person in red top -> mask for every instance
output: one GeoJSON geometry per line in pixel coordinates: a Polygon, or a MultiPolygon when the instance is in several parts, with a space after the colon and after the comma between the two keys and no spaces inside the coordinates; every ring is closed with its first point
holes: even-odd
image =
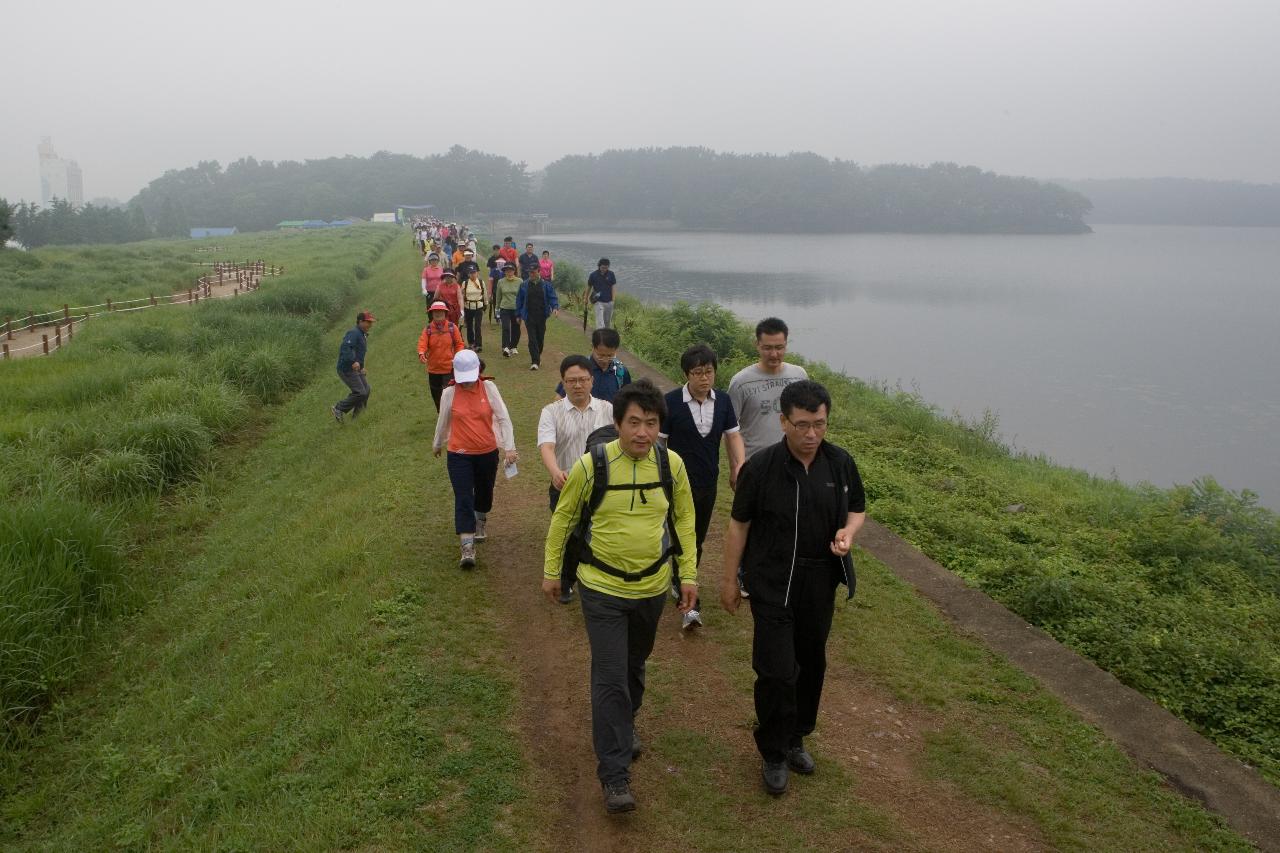
{"type": "Polygon", "coordinates": [[[504,238],[504,243],[502,247],[499,251],[499,256],[508,264],[517,264],[518,260],[518,253],[513,238],[509,236],[504,238]]]}
{"type": "Polygon", "coordinates": [[[456,325],[460,325],[462,321],[462,294],[453,272],[446,270],[443,274],[436,291],[435,299],[446,304],[448,312],[447,318],[456,325]]]}
{"type": "Polygon", "coordinates": [[[458,325],[447,319],[448,309],[444,302],[438,301],[431,305],[429,323],[423,330],[418,343],[419,360],[427,367],[431,393],[436,409],[440,410],[442,393],[453,372],[453,356],[465,347],[458,325]]]}
{"type": "Polygon", "coordinates": [[[423,268],[421,279],[422,292],[428,307],[436,298],[436,292],[439,286],[444,270],[440,264],[439,255],[433,251],[428,256],[427,264],[423,268]]]}
{"type": "Polygon", "coordinates": [[[481,361],[474,351],[463,349],[453,356],[454,381],[444,390],[433,442],[433,453],[438,458],[447,444],[447,469],[454,492],[455,532],[459,535],[461,550],[460,567],[468,570],[476,565],[475,543],[486,539],[487,517],[492,508],[500,445],[504,451],[506,465],[514,466],[518,459],[509,413],[495,383],[490,379],[481,376],[481,361]]]}

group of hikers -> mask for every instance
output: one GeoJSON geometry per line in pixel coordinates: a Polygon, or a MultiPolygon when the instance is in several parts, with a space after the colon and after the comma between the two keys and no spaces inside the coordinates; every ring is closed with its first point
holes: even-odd
{"type": "MultiPolygon", "coordinates": [[[[718,599],[729,615],[748,599],[754,626],[755,732],[764,789],[775,796],[786,792],[790,773],[813,774],[816,765],[803,740],[815,729],[837,587],[843,582],[851,599],[857,582],[849,550],[865,518],[865,494],[853,457],[825,439],[832,407],[830,393],[797,365],[786,362],[789,327],[775,316],[760,321],[754,330],[758,361],[734,374],[723,394],[715,391],[718,353],[704,343],[689,347],[680,358],[685,384],[665,394],[647,379],[635,379],[617,357],[621,335],[610,325],[617,280],[603,258],[589,281],[598,320],[588,353],[564,357],[555,399],[540,410],[537,447],[548,476],[549,527],[545,541],[541,591],[555,604],[580,602],[591,652],[592,738],[606,811],[616,814],[636,809],[629,766],[644,750],[634,725],[645,691],[645,668],[668,595],[674,599],[686,632],[704,625],[697,574],[717,498],[723,444],[733,505],[724,539],[718,599]]],[[[476,544],[485,540],[500,460],[513,477],[519,460],[511,416],[494,380],[484,375],[479,331],[463,340],[451,303],[440,297],[447,271],[422,283],[430,318],[418,342],[438,416],[432,446],[437,458],[445,451],[463,570],[477,566],[476,544]]],[[[496,287],[515,279],[509,310],[530,337],[531,369],[538,369],[545,320],[559,308],[537,255],[527,266],[502,256],[496,287]]],[[[365,363],[368,331],[377,318],[363,310],[342,341],[337,371],[352,392],[331,410],[336,421],[360,415],[370,396],[365,363]]],[[[504,321],[503,355],[517,354],[519,324],[513,340],[504,321]]],[[[464,248],[461,270],[470,282],[478,273],[464,248]]],[[[440,262],[428,242],[428,269],[440,262]]],[[[510,236],[496,251],[514,253],[510,236]]]]}

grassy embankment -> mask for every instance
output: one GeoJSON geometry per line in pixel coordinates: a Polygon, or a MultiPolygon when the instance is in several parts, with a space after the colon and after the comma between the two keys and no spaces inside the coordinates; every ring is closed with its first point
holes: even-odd
{"type": "MultiPolygon", "coordinates": [[[[532,642],[529,625],[502,625],[494,597],[522,593],[496,584],[494,569],[458,573],[446,475],[425,447],[434,418],[412,348],[421,324],[414,257],[396,246],[375,265],[360,300],[383,318],[370,340],[373,405],[360,421],[338,428],[326,413],[341,390],[328,365],[345,320],[330,325],[316,375],[254,421],[256,429],[212,454],[212,469],[159,497],[124,565],[143,594],[90,645],[80,677],[3,758],[0,786],[0,843],[11,849],[208,848],[555,849],[574,815],[546,809],[558,797],[557,781],[525,758],[533,737],[579,742],[587,732],[516,731],[520,654],[532,642]]],[[[787,798],[773,802],[756,789],[747,730],[750,710],[749,619],[710,616],[714,672],[696,655],[665,655],[651,663],[643,810],[614,829],[637,840],[709,849],[772,849],[802,845],[896,849],[929,847],[935,830],[920,817],[935,790],[994,811],[1056,849],[1246,849],[1219,821],[1169,792],[1012,667],[956,634],[883,567],[867,559],[855,608],[842,606],[831,648],[834,665],[868,693],[890,695],[907,728],[872,719],[871,708],[829,707],[818,738],[824,769],[787,798]],[[925,742],[910,785],[871,796],[884,771],[871,760],[900,734],[925,742]],[[696,720],[670,722],[691,699],[740,710],[729,740],[696,720]],[[862,765],[834,758],[842,741],[865,747],[862,765]],[[831,716],[842,713],[855,725],[839,730],[831,716]]],[[[501,484],[494,547],[535,542],[545,527],[544,485],[534,460],[533,425],[552,378],[494,358],[524,457],[521,478],[501,484]]],[[[582,348],[580,336],[553,322],[548,345],[566,352],[582,348]]],[[[537,596],[535,560],[526,594],[537,596]]],[[[580,619],[576,610],[552,609],[558,617],[580,619]]]]}
{"type": "MultiPolygon", "coordinates": [[[[796,357],[832,391],[835,411],[829,438],[854,451],[868,487],[870,513],[945,566],[1161,704],[1276,783],[1280,783],[1280,517],[1256,505],[1254,494],[1228,492],[1209,479],[1169,489],[1099,478],[1003,447],[993,415],[974,423],[946,417],[915,395],[862,382],[796,357]]],[[[717,380],[723,388],[736,370],[756,359],[749,327],[718,306],[660,308],[624,298],[616,317],[626,345],[676,379],[679,355],[689,344],[705,340],[723,357],[717,380]]],[[[571,295],[581,291],[582,271],[560,262],[558,285],[571,295]]]]}

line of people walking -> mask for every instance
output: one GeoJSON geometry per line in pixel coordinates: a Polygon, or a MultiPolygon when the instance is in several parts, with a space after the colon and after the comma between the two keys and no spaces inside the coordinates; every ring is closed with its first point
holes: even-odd
{"type": "MultiPolygon", "coordinates": [[[[694,631],[705,624],[697,576],[718,496],[722,444],[733,503],[723,545],[717,599],[730,616],[748,601],[753,621],[756,733],[764,789],[775,796],[787,791],[790,773],[811,774],[819,767],[804,743],[816,724],[826,665],[825,651],[840,583],[852,598],[857,581],[849,550],[865,519],[865,493],[855,461],[847,451],[825,440],[833,406],[829,392],[800,366],[785,361],[790,332],[784,321],[770,316],[755,326],[757,361],[734,374],[723,393],[716,392],[719,357],[706,343],[689,347],[680,358],[685,383],[664,395],[646,379],[635,380],[617,356],[622,340],[616,329],[602,325],[592,333],[590,353],[564,357],[556,397],[538,414],[537,445],[548,479],[549,528],[545,539],[542,592],[558,606],[580,601],[591,654],[592,739],[606,811],[629,812],[638,805],[630,786],[630,764],[644,752],[635,725],[645,691],[645,668],[668,595],[675,600],[683,631],[694,631]]],[[[495,381],[483,375],[480,338],[468,315],[466,344],[449,293],[450,270],[428,277],[441,264],[429,253],[422,280],[430,317],[417,346],[438,415],[432,447],[437,458],[444,451],[454,495],[454,524],[464,570],[477,566],[476,543],[485,540],[500,459],[512,477],[519,459],[509,412],[495,381]]],[[[504,358],[517,354],[522,324],[528,340],[532,371],[539,368],[546,321],[560,306],[532,244],[519,256],[510,237],[494,248],[501,265],[490,296],[502,325],[504,358]]],[[[368,400],[365,340],[375,317],[363,310],[343,341],[337,370],[352,394],[332,408],[336,419],[360,414],[368,400]]],[[[597,322],[611,321],[617,280],[604,260],[593,274],[597,322]]],[[[484,311],[470,290],[462,293],[463,311],[484,311]]],[[[467,267],[468,282],[479,277],[467,267]]]]}

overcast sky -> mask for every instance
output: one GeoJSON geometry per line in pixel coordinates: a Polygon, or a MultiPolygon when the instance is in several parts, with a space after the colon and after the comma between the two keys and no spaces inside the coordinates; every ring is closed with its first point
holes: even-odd
{"type": "Polygon", "coordinates": [[[560,156],[622,147],[692,145],[742,152],[810,151],[863,163],[956,161],[1010,174],[1069,178],[1167,175],[1280,182],[1280,1],[1181,2],[1177,0],[1054,0],[846,2],[591,2],[483,3],[395,2],[347,4],[227,0],[208,3],[71,1],[9,3],[0,37],[7,72],[0,88],[0,197],[38,199],[37,143],[50,134],[60,155],[80,162],[86,197],[129,197],[161,172],[207,159],[301,159],[389,150],[425,156],[459,143],[541,167],[560,156]]]}

